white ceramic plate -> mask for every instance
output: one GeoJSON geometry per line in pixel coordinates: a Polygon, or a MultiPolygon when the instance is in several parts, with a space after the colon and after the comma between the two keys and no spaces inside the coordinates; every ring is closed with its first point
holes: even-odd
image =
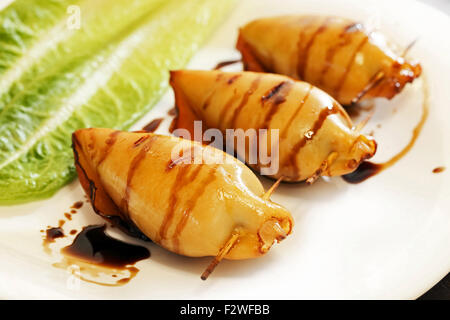
{"type": "MultiPolygon", "coordinates": [[[[0,208],[0,298],[90,298],[186,299],[247,298],[251,299],[314,298],[417,298],[450,271],[450,113],[450,47],[447,33],[450,29],[450,20],[446,15],[415,1],[304,0],[300,1],[250,0],[241,2],[227,21],[191,62],[190,68],[211,69],[217,62],[240,56],[234,49],[238,27],[255,18],[268,15],[317,13],[345,16],[377,26],[403,46],[418,38],[410,54],[421,61],[430,88],[431,106],[429,118],[416,144],[409,154],[393,167],[358,185],[349,185],[338,177],[327,181],[322,180],[309,187],[301,184],[280,186],[273,199],[291,210],[296,222],[294,233],[263,258],[249,261],[224,261],[206,282],[200,280],[199,275],[211,259],[207,258],[196,259],[181,257],[150,244],[151,258],[137,263],[140,273],[128,284],[121,287],[106,287],[83,282],[77,287],[70,284],[70,274],[51,265],[60,258],[43,253],[40,229],[56,224],[71,204],[84,198],[77,180],[48,200],[17,206],[0,208]],[[447,171],[433,175],[432,168],[446,165],[447,171]]],[[[392,101],[377,101],[376,113],[366,131],[372,131],[379,144],[379,151],[374,161],[384,161],[401,149],[409,140],[421,113],[423,80],[417,80],[392,101]]],[[[66,231],[101,221],[86,204],[64,227],[66,231]]],[[[169,92],[151,113],[135,127],[139,128],[151,119],[165,114],[173,104],[173,93],[169,92]]],[[[71,239],[59,239],[57,246],[66,245],[71,239]]],[[[169,120],[157,131],[164,133],[169,120]]],[[[126,238],[116,231],[110,231],[117,237],[126,238]]],[[[272,182],[262,179],[266,187],[272,182]]]]}

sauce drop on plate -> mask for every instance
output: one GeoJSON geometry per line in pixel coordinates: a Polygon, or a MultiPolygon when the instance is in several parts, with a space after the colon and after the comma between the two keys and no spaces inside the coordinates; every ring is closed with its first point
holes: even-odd
{"type": "Polygon", "coordinates": [[[92,225],[84,227],[69,246],[64,247],[61,251],[64,257],[62,261],[53,265],[56,267],[67,269],[76,266],[78,269],[76,276],[82,280],[92,283],[108,286],[119,286],[127,283],[136,276],[139,270],[133,265],[137,262],[150,257],[150,251],[145,247],[124,242],[111,237],[105,233],[106,225],[92,225]],[[105,277],[110,279],[104,279],[105,277]]]}
{"type": "Polygon", "coordinates": [[[162,118],[158,118],[153,120],[152,121],[143,127],[143,130],[147,132],[155,132],[157,130],[161,123],[164,119],[162,118]]]}
{"type": "Polygon", "coordinates": [[[234,64],[241,62],[241,60],[239,59],[237,60],[229,60],[221,62],[220,62],[215,66],[213,70],[218,70],[226,66],[234,64]]]}
{"type": "Polygon", "coordinates": [[[395,155],[389,160],[383,163],[378,164],[366,161],[362,162],[354,172],[341,176],[346,182],[354,184],[362,182],[372,176],[380,172],[385,169],[389,168],[402,158],[411,150],[419,136],[426,121],[428,117],[429,109],[429,100],[428,85],[424,80],[423,85],[423,96],[424,94],[422,109],[422,115],[419,122],[414,129],[412,136],[409,142],[400,152],[395,155]]]}
{"type": "Polygon", "coordinates": [[[433,173],[439,173],[443,172],[446,168],[442,166],[438,167],[437,167],[432,170],[433,173]]]}
{"type": "Polygon", "coordinates": [[[78,258],[86,262],[117,268],[123,268],[136,262],[150,257],[150,253],[148,249],[144,247],[127,243],[113,238],[105,233],[106,225],[91,225],[86,227],[77,235],[72,244],[62,249],[63,254],[78,258]]]}

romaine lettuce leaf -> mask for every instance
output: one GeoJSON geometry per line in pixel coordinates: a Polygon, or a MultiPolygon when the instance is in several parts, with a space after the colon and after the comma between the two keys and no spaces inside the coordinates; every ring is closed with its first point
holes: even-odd
{"type": "MultiPolygon", "coordinates": [[[[135,18],[112,31],[108,27],[108,20],[117,22],[121,16],[118,11],[108,17],[101,13],[104,25],[95,23],[95,15],[89,20],[81,21],[87,25],[72,34],[68,34],[34,61],[17,76],[0,100],[4,103],[0,110],[0,204],[14,204],[48,197],[74,177],[73,157],[70,145],[70,134],[79,127],[111,127],[121,129],[128,128],[155,104],[167,86],[168,70],[182,67],[215,25],[231,7],[233,0],[174,0],[165,2],[155,10],[157,1],[147,7],[147,13],[142,15],[136,14],[135,18]],[[88,23],[94,27],[89,31],[88,23]]],[[[35,45],[41,43],[49,32],[36,32],[25,48],[0,74],[0,78],[17,66],[35,45]]],[[[121,3],[123,11],[128,10],[131,2],[137,4],[142,1],[116,0],[107,3],[121,3]]],[[[78,3],[83,9],[83,1],[53,1],[48,3],[78,3]]],[[[115,11],[104,4],[107,13],[115,11]]],[[[85,2],[100,4],[103,0],[85,2]]],[[[55,27],[45,25],[47,31],[55,27]]],[[[0,19],[4,20],[4,13],[0,13],[0,19]]],[[[32,26],[40,31],[41,26],[32,26]]],[[[21,12],[20,6],[14,10],[21,12]]],[[[60,19],[54,18],[51,24],[60,19]]]]}

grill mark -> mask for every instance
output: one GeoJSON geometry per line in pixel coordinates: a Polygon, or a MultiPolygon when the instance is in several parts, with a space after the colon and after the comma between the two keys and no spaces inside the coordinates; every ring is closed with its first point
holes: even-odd
{"type": "Polygon", "coordinates": [[[134,142],[133,147],[134,148],[138,147],[151,136],[147,135],[145,136],[143,136],[139,138],[139,139],[134,142]]]}
{"type": "Polygon", "coordinates": [[[296,110],[289,120],[287,124],[284,128],[281,135],[281,139],[287,138],[286,137],[293,122],[307,101],[313,88],[314,87],[310,84],[309,88],[305,95],[302,99],[299,106],[298,106],[296,110]]]}
{"type": "Polygon", "coordinates": [[[203,104],[202,109],[205,110],[207,109],[216,90],[214,89],[213,89],[206,99],[203,104]]]}
{"type": "Polygon", "coordinates": [[[287,81],[283,81],[271,89],[263,96],[262,96],[261,100],[263,103],[268,100],[270,99],[280,91],[283,86],[287,83],[287,81]]]}
{"type": "Polygon", "coordinates": [[[191,146],[190,149],[190,153],[186,155],[184,155],[184,154],[187,149],[185,149],[181,150],[181,151],[178,158],[174,159],[171,159],[168,163],[166,168],[166,172],[170,171],[172,169],[176,166],[180,164],[184,164],[184,160],[190,159],[190,163],[194,163],[193,162],[195,158],[195,146],[191,146]]]}
{"type": "MultiPolygon", "coordinates": [[[[191,165],[186,164],[179,166],[179,168],[176,177],[170,191],[169,202],[168,208],[161,225],[159,231],[159,237],[158,242],[166,238],[168,229],[175,213],[176,205],[178,201],[178,194],[180,190],[184,185],[185,179],[184,179],[191,165]]],[[[187,184],[188,184],[192,181],[190,178],[187,184]]]]}
{"type": "MultiPolygon", "coordinates": [[[[220,113],[219,118],[220,119],[224,119],[235,102],[239,97],[235,88],[232,96],[231,96],[225,104],[220,113]]],[[[220,121],[222,122],[219,125],[221,128],[224,122],[225,121],[220,121]]]]}
{"type": "MultiPolygon", "coordinates": [[[[212,98],[216,92],[218,88],[214,88],[208,96],[204,103],[202,107],[203,110],[206,110],[210,104],[212,98]]],[[[232,76],[225,82],[229,85],[230,85],[236,81],[236,80],[242,76],[242,74],[237,74],[232,76]]],[[[218,80],[217,78],[216,80],[218,80]]]]}
{"type": "Polygon", "coordinates": [[[356,48],[352,55],[352,56],[343,74],[334,91],[334,97],[338,100],[339,100],[341,91],[346,78],[347,78],[351,68],[353,65],[355,61],[357,55],[367,43],[369,39],[370,35],[366,35],[364,38],[356,48]]]}
{"type": "Polygon", "coordinates": [[[236,81],[236,80],[242,76],[242,74],[237,74],[228,79],[227,84],[230,85],[236,81]]]}
{"type": "Polygon", "coordinates": [[[234,110],[232,118],[230,122],[230,124],[229,128],[235,128],[236,122],[237,119],[239,114],[247,103],[251,95],[255,92],[259,85],[261,78],[259,75],[252,83],[249,89],[250,90],[247,90],[243,96],[241,101],[237,108],[234,110]]]}
{"type": "Polygon", "coordinates": [[[336,43],[327,50],[326,55],[325,61],[318,80],[318,85],[323,85],[324,77],[329,70],[332,65],[333,58],[339,50],[339,49],[343,48],[347,46],[351,43],[351,40],[354,30],[359,30],[361,25],[358,23],[353,23],[344,27],[339,35],[338,42],[336,43]]]}
{"type": "Polygon", "coordinates": [[[300,150],[305,146],[308,141],[312,140],[323,125],[325,121],[330,115],[335,114],[339,112],[339,107],[333,102],[332,108],[328,107],[322,110],[319,115],[312,128],[306,133],[311,132],[311,135],[303,135],[302,139],[295,144],[290,154],[288,159],[291,165],[294,169],[294,173],[297,179],[299,176],[299,170],[297,160],[297,155],[300,150]]]}
{"type": "MultiPolygon", "coordinates": [[[[173,243],[175,252],[181,253],[180,248],[180,243],[179,239],[192,213],[195,208],[198,201],[207,189],[207,186],[214,182],[216,179],[215,171],[218,165],[212,167],[206,178],[200,185],[195,192],[193,197],[189,200],[187,208],[183,212],[183,214],[178,223],[175,230],[173,237],[173,243]]],[[[195,178],[190,178],[191,182],[195,178]]],[[[200,170],[203,166],[199,165],[200,170]]]]}
{"type": "Polygon", "coordinates": [[[218,70],[229,65],[235,64],[241,62],[241,59],[236,59],[238,60],[229,60],[221,62],[220,62],[212,69],[214,70],[218,70]]]}
{"type": "Polygon", "coordinates": [[[301,73],[303,68],[302,64],[303,62],[302,58],[303,48],[303,39],[305,36],[305,32],[302,28],[298,37],[297,48],[297,76],[299,79],[303,79],[301,77],[301,73]]]}
{"type": "Polygon", "coordinates": [[[297,69],[299,79],[305,79],[305,71],[307,66],[307,62],[309,55],[311,49],[318,35],[322,33],[327,29],[330,18],[326,18],[324,22],[318,27],[309,40],[304,48],[303,49],[301,44],[304,36],[304,35],[303,31],[300,35],[300,38],[298,43],[299,55],[297,69]]]}
{"type": "Polygon", "coordinates": [[[220,81],[221,79],[224,75],[224,73],[222,72],[218,72],[217,76],[216,77],[216,82],[220,81]]]}
{"type": "Polygon", "coordinates": [[[117,137],[121,132],[117,130],[117,131],[112,132],[109,136],[109,138],[105,141],[106,145],[106,147],[102,156],[98,163],[98,166],[107,158],[113,146],[117,140],[117,137]]]}
{"type": "Polygon", "coordinates": [[[265,117],[261,127],[263,129],[268,129],[269,126],[272,119],[279,109],[279,105],[285,102],[288,95],[293,86],[293,82],[289,81],[284,81],[279,84],[270,90],[266,95],[261,98],[262,103],[271,102],[270,108],[265,117]]]}
{"type": "Polygon", "coordinates": [[[144,160],[147,153],[151,148],[153,144],[157,139],[157,136],[152,136],[142,147],[138,154],[132,159],[127,175],[127,180],[125,190],[124,197],[121,202],[121,208],[123,208],[123,213],[128,215],[129,203],[129,199],[132,181],[136,171],[142,161],[144,160]]]}

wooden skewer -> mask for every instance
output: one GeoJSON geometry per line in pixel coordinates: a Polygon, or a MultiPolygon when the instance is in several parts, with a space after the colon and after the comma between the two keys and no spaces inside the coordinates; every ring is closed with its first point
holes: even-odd
{"type": "Polygon", "coordinates": [[[275,191],[281,182],[284,177],[285,176],[281,176],[271,187],[262,197],[265,200],[269,200],[274,191],[275,191]]]}
{"type": "Polygon", "coordinates": [[[321,175],[321,174],[329,168],[334,162],[337,158],[339,153],[335,152],[330,153],[330,154],[325,161],[324,160],[318,170],[315,171],[313,175],[306,180],[306,182],[309,186],[310,185],[316,181],[321,175]]]}
{"type": "Polygon", "coordinates": [[[287,236],[286,232],[285,231],[281,226],[277,220],[273,225],[274,230],[279,234],[277,241],[280,241],[286,238],[287,236]]]}
{"type": "Polygon", "coordinates": [[[419,38],[417,38],[413,40],[405,49],[402,55],[402,57],[406,57],[405,56],[410,50],[417,42],[419,38]]]}
{"type": "Polygon", "coordinates": [[[379,71],[378,71],[372,79],[358,94],[353,100],[352,98],[351,104],[353,105],[357,103],[373,88],[377,85],[384,79],[385,75],[385,73],[381,70],[379,71]]]}
{"type": "MultiPolygon", "coordinates": [[[[385,75],[385,73],[381,70],[380,69],[362,91],[358,93],[358,94],[351,102],[352,106],[353,105],[357,103],[373,88],[377,85],[384,79],[385,75]]],[[[415,39],[407,46],[401,56],[404,57],[416,43],[418,39],[415,39]]]]}
{"type": "Polygon", "coordinates": [[[238,232],[236,232],[232,234],[232,235],[223,247],[219,252],[217,256],[215,257],[202,274],[201,277],[202,280],[206,280],[209,276],[214,270],[219,263],[231,250],[238,239],[240,235],[238,232]]]}
{"type": "Polygon", "coordinates": [[[362,120],[354,129],[355,133],[359,133],[367,124],[370,119],[371,119],[375,112],[375,111],[376,110],[372,109],[365,119],[362,120]]]}

